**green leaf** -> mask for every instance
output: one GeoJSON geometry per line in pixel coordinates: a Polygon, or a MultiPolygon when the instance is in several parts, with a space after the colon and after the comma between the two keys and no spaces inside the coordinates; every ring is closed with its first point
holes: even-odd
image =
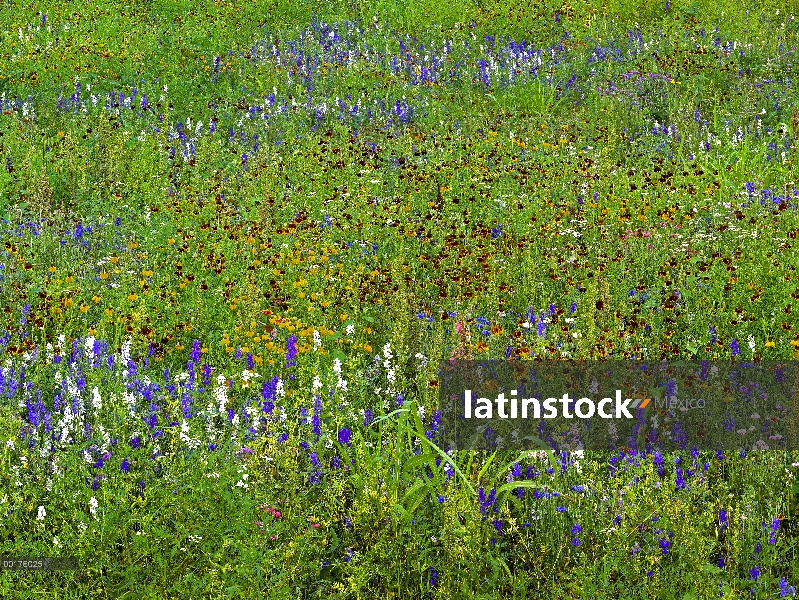
{"type": "Polygon", "coordinates": [[[441,456],[443,460],[449,463],[458,476],[460,477],[472,495],[477,494],[469,481],[457,465],[454,460],[439,447],[428,439],[427,439],[422,421],[418,414],[418,411],[414,411],[416,430],[419,435],[419,439],[426,444],[433,450],[441,456]]]}
{"type": "Polygon", "coordinates": [[[406,461],[403,465],[403,471],[410,472],[418,465],[423,464],[430,464],[433,460],[433,454],[428,453],[416,456],[406,461]]]}
{"type": "Polygon", "coordinates": [[[506,484],[500,487],[497,491],[497,498],[504,494],[518,488],[538,488],[543,487],[539,483],[531,481],[514,481],[506,484]]]}
{"type": "Polygon", "coordinates": [[[706,573],[714,574],[718,574],[723,572],[723,569],[711,564],[706,564],[702,567],[702,571],[706,573]]]}
{"type": "Polygon", "coordinates": [[[332,536],[329,549],[330,552],[334,551],[340,544],[340,539],[337,535],[334,529],[332,532],[332,536]]]}

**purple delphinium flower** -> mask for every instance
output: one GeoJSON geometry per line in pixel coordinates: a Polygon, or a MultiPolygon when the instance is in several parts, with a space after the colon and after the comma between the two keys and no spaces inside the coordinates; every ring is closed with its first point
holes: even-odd
{"type": "Polygon", "coordinates": [[[796,588],[789,585],[787,580],[784,576],[779,580],[780,592],[779,597],[792,597],[796,596],[796,588]]]}
{"type": "Polygon", "coordinates": [[[777,532],[780,527],[780,518],[774,518],[770,528],[771,530],[768,543],[771,544],[776,544],[776,538],[777,532]]]}
{"type": "Polygon", "coordinates": [[[663,555],[667,555],[668,554],[671,543],[670,542],[667,538],[661,538],[659,541],[659,546],[663,555]]]}
{"type": "Polygon", "coordinates": [[[665,473],[663,466],[663,460],[662,453],[657,449],[653,454],[653,463],[657,468],[659,476],[663,476],[665,473]]]}
{"type": "Polygon", "coordinates": [[[493,508],[494,512],[498,512],[498,507],[495,506],[496,500],[496,488],[492,488],[487,497],[486,496],[484,488],[480,487],[478,491],[478,494],[480,506],[480,511],[483,516],[482,521],[486,521],[488,510],[493,508]]]}
{"type": "Polygon", "coordinates": [[[196,364],[199,363],[201,356],[201,345],[199,340],[194,339],[192,346],[192,351],[190,355],[191,360],[196,364]]]}
{"type": "Polygon", "coordinates": [[[723,532],[728,526],[728,517],[725,509],[722,508],[719,513],[719,520],[720,528],[723,532]]]}
{"type": "Polygon", "coordinates": [[[432,588],[436,588],[438,583],[439,575],[438,571],[431,565],[429,568],[429,586],[432,588]]]}
{"type": "Polygon", "coordinates": [[[128,473],[129,471],[129,462],[127,458],[125,458],[122,463],[121,465],[121,469],[124,473],[128,473]]]}
{"type": "Polygon", "coordinates": [[[750,576],[749,578],[750,580],[757,581],[759,578],[762,572],[759,567],[756,565],[751,569],[749,571],[750,576]]]}
{"type": "Polygon", "coordinates": [[[730,346],[731,348],[733,357],[738,356],[740,353],[740,349],[737,340],[733,339],[730,346]]]}
{"type": "Polygon", "coordinates": [[[288,338],[287,344],[286,359],[286,367],[295,366],[295,358],[297,354],[297,345],[296,347],[297,337],[293,335],[288,338]]]}
{"type": "Polygon", "coordinates": [[[338,442],[343,445],[350,446],[351,444],[351,432],[349,428],[344,428],[338,431],[338,442]]]}
{"type": "Polygon", "coordinates": [[[676,470],[675,482],[675,486],[677,490],[682,490],[686,488],[685,480],[684,477],[683,472],[681,468],[677,467],[676,470]]]}

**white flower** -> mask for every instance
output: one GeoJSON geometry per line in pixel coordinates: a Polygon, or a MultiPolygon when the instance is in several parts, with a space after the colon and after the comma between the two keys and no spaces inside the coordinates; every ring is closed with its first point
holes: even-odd
{"type": "Polygon", "coordinates": [[[84,347],[87,354],[93,354],[94,350],[94,346],[95,338],[92,336],[88,336],[85,340],[84,347]]]}
{"type": "Polygon", "coordinates": [[[314,377],[314,379],[312,383],[312,388],[314,392],[318,391],[322,386],[322,385],[321,381],[317,373],[314,377]]]}
{"type": "Polygon", "coordinates": [[[351,335],[354,333],[355,329],[354,325],[352,324],[350,324],[346,326],[345,331],[347,335],[351,335]]]}
{"type": "Polygon", "coordinates": [[[38,511],[36,520],[38,521],[42,521],[44,520],[46,516],[46,512],[45,507],[40,505],[38,508],[38,511]]]}
{"type": "Polygon", "coordinates": [[[321,347],[322,343],[321,336],[318,330],[314,329],[313,336],[313,346],[315,350],[321,347]]]}
{"type": "Polygon", "coordinates": [[[101,397],[97,386],[95,386],[92,391],[92,404],[95,410],[100,410],[102,405],[101,397]]]}
{"type": "Polygon", "coordinates": [[[62,548],[62,544],[61,543],[57,537],[54,537],[53,540],[53,545],[58,548],[62,548]]]}
{"type": "Polygon", "coordinates": [[[97,518],[96,513],[99,504],[96,498],[97,497],[92,496],[89,501],[89,508],[91,515],[97,518]]]}

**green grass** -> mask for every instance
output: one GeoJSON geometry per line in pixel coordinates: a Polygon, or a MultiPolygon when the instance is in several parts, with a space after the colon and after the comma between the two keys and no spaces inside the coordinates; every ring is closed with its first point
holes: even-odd
{"type": "Polygon", "coordinates": [[[267,598],[693,598],[776,597],[797,579],[795,451],[681,455],[688,486],[678,490],[675,454],[665,454],[662,475],[650,455],[630,458],[589,451],[581,459],[542,454],[457,452],[451,457],[426,440],[438,402],[438,361],[455,356],[479,359],[732,359],[793,360],[798,357],[796,91],[790,76],[799,26],[794,3],[639,2],[596,2],[359,4],[347,2],[176,3],[7,3],[0,7],[0,212],[6,221],[0,248],[4,382],[0,402],[0,555],[78,556],[79,570],[47,573],[0,571],[2,597],[267,598]],[[127,340],[139,374],[162,386],[131,415],[124,380],[86,354],[80,374],[65,363],[90,335],[119,357],[127,340]],[[72,393],[55,375],[80,386],[88,416],[70,429],[74,444],[51,439],[35,407],[36,388],[54,427],[67,421],[54,398],[72,393]],[[196,339],[199,345],[198,392],[179,380],[196,339]],[[268,415],[260,408],[262,386],[278,375],[284,388],[268,415]],[[7,388],[23,361],[31,398],[7,388]],[[194,399],[185,434],[181,390],[194,399]],[[544,334],[524,322],[549,311],[544,334]],[[290,337],[297,336],[296,365],[285,366],[290,337]],[[145,424],[150,400],[159,406],[157,426],[145,424]],[[247,405],[265,420],[247,424],[247,405]],[[775,517],[781,520],[774,544],[768,538],[775,517]],[[91,409],[95,385],[103,407],[91,409]]]}

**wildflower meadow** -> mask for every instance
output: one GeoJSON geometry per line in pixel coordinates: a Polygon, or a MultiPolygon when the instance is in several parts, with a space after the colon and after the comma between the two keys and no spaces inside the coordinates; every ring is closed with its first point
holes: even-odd
{"type": "MultiPolygon", "coordinates": [[[[2,0],[0,18],[0,558],[73,557],[74,569],[0,569],[1,598],[697,599],[794,597],[799,583],[799,451],[743,445],[733,451],[701,448],[558,451],[546,446],[520,451],[452,450],[441,438],[441,361],[634,360],[799,361],[799,232],[797,51],[799,7],[795,1],[625,0],[484,0],[356,3],[342,0],[55,2],[2,0]]],[[[729,430],[756,431],[763,419],[754,414],[729,430]]]]}

